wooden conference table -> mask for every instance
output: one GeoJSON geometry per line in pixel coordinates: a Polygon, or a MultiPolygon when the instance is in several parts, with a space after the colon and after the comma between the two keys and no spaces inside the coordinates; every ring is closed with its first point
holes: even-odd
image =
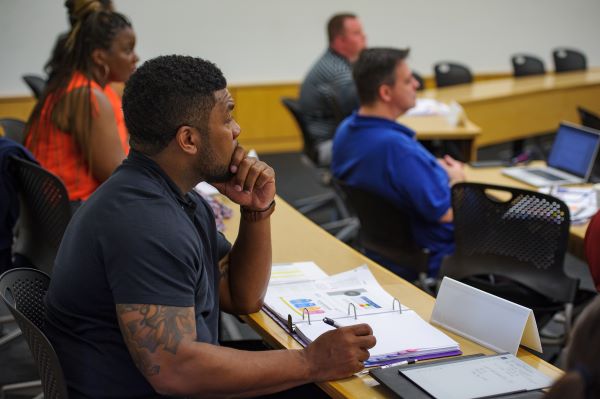
{"type": "Polygon", "coordinates": [[[418,95],[423,98],[432,98],[445,103],[455,100],[463,107],[467,116],[473,123],[481,128],[481,134],[476,137],[474,145],[475,149],[482,146],[506,142],[555,131],[562,120],[566,120],[579,123],[576,107],[581,106],[600,114],[600,67],[585,71],[556,74],[550,73],[544,75],[516,78],[507,78],[490,80],[436,89],[425,90],[418,95]]]}
{"type": "MultiPolygon", "coordinates": [[[[527,184],[506,176],[501,173],[501,167],[479,168],[472,168],[466,164],[465,170],[466,179],[471,182],[477,182],[507,186],[532,190],[537,190],[536,188],[527,184]]],[[[588,223],[570,226],[569,246],[567,250],[581,259],[585,259],[583,243],[588,223]]],[[[544,166],[544,161],[537,161],[530,164],[544,166]]]]}
{"type": "MultiPolygon", "coordinates": [[[[366,263],[380,284],[393,296],[399,298],[402,303],[413,309],[425,320],[429,320],[434,304],[434,298],[373,262],[335,238],[310,221],[278,197],[277,208],[271,219],[272,227],[273,263],[312,260],[328,273],[333,274],[354,268],[366,263]]],[[[355,376],[342,380],[320,383],[319,386],[333,398],[384,398],[393,397],[391,393],[376,383],[368,374],[360,377],[355,376]]],[[[301,346],[269,317],[261,311],[244,317],[251,327],[256,331],[274,348],[300,348],[301,346]]],[[[520,348],[518,354],[519,358],[549,376],[557,378],[562,374],[560,370],[520,348]]],[[[460,336],[444,331],[458,342],[464,354],[484,353],[489,354],[493,352],[460,336]]],[[[230,241],[235,241],[239,219],[238,207],[225,199],[224,203],[234,209],[234,216],[226,222],[225,234],[230,241]]]]}
{"type": "Polygon", "coordinates": [[[429,115],[425,116],[403,116],[398,118],[398,122],[409,127],[417,133],[417,139],[422,140],[451,140],[459,144],[462,156],[465,161],[476,160],[476,151],[475,140],[480,135],[481,131],[480,127],[468,119],[468,115],[462,117],[459,123],[455,126],[450,124],[445,116],[429,115]]]}

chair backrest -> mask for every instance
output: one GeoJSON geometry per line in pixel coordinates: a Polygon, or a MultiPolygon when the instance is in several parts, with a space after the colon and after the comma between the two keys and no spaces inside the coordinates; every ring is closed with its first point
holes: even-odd
{"type": "Polygon", "coordinates": [[[34,358],[41,379],[45,399],[56,399],[68,397],[65,379],[57,354],[44,333],[46,316],[44,299],[51,278],[46,274],[34,269],[19,268],[10,270],[0,275],[0,296],[14,317],[26,340],[34,358]]]}
{"type": "Polygon", "coordinates": [[[586,56],[581,52],[573,49],[563,48],[557,48],[552,52],[555,69],[555,72],[559,73],[572,71],[583,70],[587,70],[587,63],[586,56]]]}
{"type": "Polygon", "coordinates": [[[581,125],[598,130],[600,130],[600,116],[582,107],[576,107],[580,118],[581,125]]]}
{"type": "Polygon", "coordinates": [[[319,165],[319,157],[315,142],[309,134],[306,122],[298,100],[287,97],[282,97],[281,102],[292,115],[298,126],[301,132],[304,144],[303,151],[315,165],[319,165]]]}
{"type": "MultiPolygon", "coordinates": [[[[593,129],[600,130],[600,116],[582,107],[578,107],[577,109],[580,119],[582,125],[593,129]]],[[[597,155],[591,174],[589,180],[594,183],[600,182],[600,155],[597,155]]]]}
{"type": "Polygon", "coordinates": [[[511,57],[511,61],[513,69],[513,73],[515,77],[519,77],[545,74],[545,67],[543,61],[537,57],[531,55],[521,54],[516,54],[511,57]]]}
{"type": "Polygon", "coordinates": [[[20,144],[24,144],[25,134],[25,130],[26,122],[18,119],[10,118],[0,118],[0,125],[4,133],[4,137],[8,138],[20,144]]]}
{"type": "Polygon", "coordinates": [[[570,222],[569,209],[564,202],[552,196],[532,191],[508,187],[475,183],[457,183],[452,188],[452,202],[454,221],[456,250],[454,254],[444,260],[440,276],[446,275],[459,280],[479,275],[494,275],[506,277],[546,297],[564,303],[572,301],[578,286],[578,280],[568,277],[564,272],[563,266],[569,234],[570,222]]]}
{"type": "Polygon", "coordinates": [[[65,186],[58,177],[32,162],[16,157],[12,157],[10,166],[16,180],[20,203],[19,227],[16,239],[14,252],[25,256],[32,264],[50,274],[52,269],[57,252],[64,233],[71,217],[71,210],[67,192],[65,186]]]}
{"type": "Polygon", "coordinates": [[[425,82],[422,76],[418,73],[414,71],[412,71],[412,74],[415,79],[419,84],[419,88],[416,90],[420,91],[425,89],[425,82]]]}
{"type": "Polygon", "coordinates": [[[414,240],[408,214],[387,200],[372,192],[358,188],[349,186],[340,180],[334,179],[333,184],[340,188],[343,193],[351,211],[359,218],[360,224],[359,238],[361,244],[364,248],[377,253],[399,265],[413,270],[418,273],[428,273],[428,251],[419,247],[414,240]]]}
{"type": "Polygon", "coordinates": [[[45,89],[46,83],[47,83],[45,79],[37,75],[23,75],[22,78],[32,91],[36,99],[39,99],[45,89]]]}
{"type": "Polygon", "coordinates": [[[434,65],[434,70],[436,85],[438,87],[443,87],[461,84],[470,83],[473,81],[473,77],[469,68],[462,64],[450,62],[439,62],[434,65]]]}

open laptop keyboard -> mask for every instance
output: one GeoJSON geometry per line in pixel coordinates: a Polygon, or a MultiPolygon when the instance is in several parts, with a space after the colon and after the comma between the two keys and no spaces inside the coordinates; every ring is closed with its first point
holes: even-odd
{"type": "Polygon", "coordinates": [[[560,177],[546,171],[542,170],[534,169],[532,169],[527,172],[545,178],[548,180],[555,181],[564,180],[564,177],[560,177]]]}

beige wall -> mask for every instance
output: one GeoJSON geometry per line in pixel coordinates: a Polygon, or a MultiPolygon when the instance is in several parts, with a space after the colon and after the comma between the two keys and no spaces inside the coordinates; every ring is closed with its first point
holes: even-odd
{"type": "MultiPolygon", "coordinates": [[[[242,134],[239,139],[241,144],[248,149],[253,148],[260,153],[294,151],[302,150],[302,139],[299,131],[289,112],[282,105],[280,99],[284,97],[297,97],[299,92],[299,82],[293,82],[289,83],[244,85],[233,85],[228,87],[236,101],[234,116],[242,128],[242,134]]],[[[35,102],[33,98],[26,96],[12,97],[0,98],[0,117],[11,117],[26,120],[34,106],[35,102]]],[[[486,74],[475,76],[475,80],[482,80],[507,76],[507,74],[486,74]]],[[[433,87],[434,83],[432,77],[425,77],[425,87],[433,87]]]]}

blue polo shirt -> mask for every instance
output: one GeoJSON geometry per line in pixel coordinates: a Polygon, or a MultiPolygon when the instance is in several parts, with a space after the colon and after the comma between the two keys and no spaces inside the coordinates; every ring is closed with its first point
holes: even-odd
{"type": "Polygon", "coordinates": [[[151,304],[195,308],[197,340],[213,344],[218,343],[219,291],[218,260],[230,250],[230,245],[217,230],[211,207],[195,193],[182,194],[174,183],[154,161],[131,149],[129,156],[115,172],[78,210],[67,228],[57,256],[46,300],[48,321],[47,334],[58,354],[66,377],[70,397],[115,398],[157,397],[156,392],[136,367],[123,340],[116,316],[115,304],[151,304]]]}
{"type": "Polygon", "coordinates": [[[451,206],[451,198],[448,175],[435,158],[415,138],[415,132],[405,126],[384,118],[361,116],[355,113],[343,121],[337,129],[333,145],[332,172],[334,176],[349,185],[370,191],[388,200],[407,212],[410,218],[412,231],[417,244],[431,251],[429,266],[431,276],[436,274],[443,256],[454,251],[453,224],[437,222],[451,206]]]}

